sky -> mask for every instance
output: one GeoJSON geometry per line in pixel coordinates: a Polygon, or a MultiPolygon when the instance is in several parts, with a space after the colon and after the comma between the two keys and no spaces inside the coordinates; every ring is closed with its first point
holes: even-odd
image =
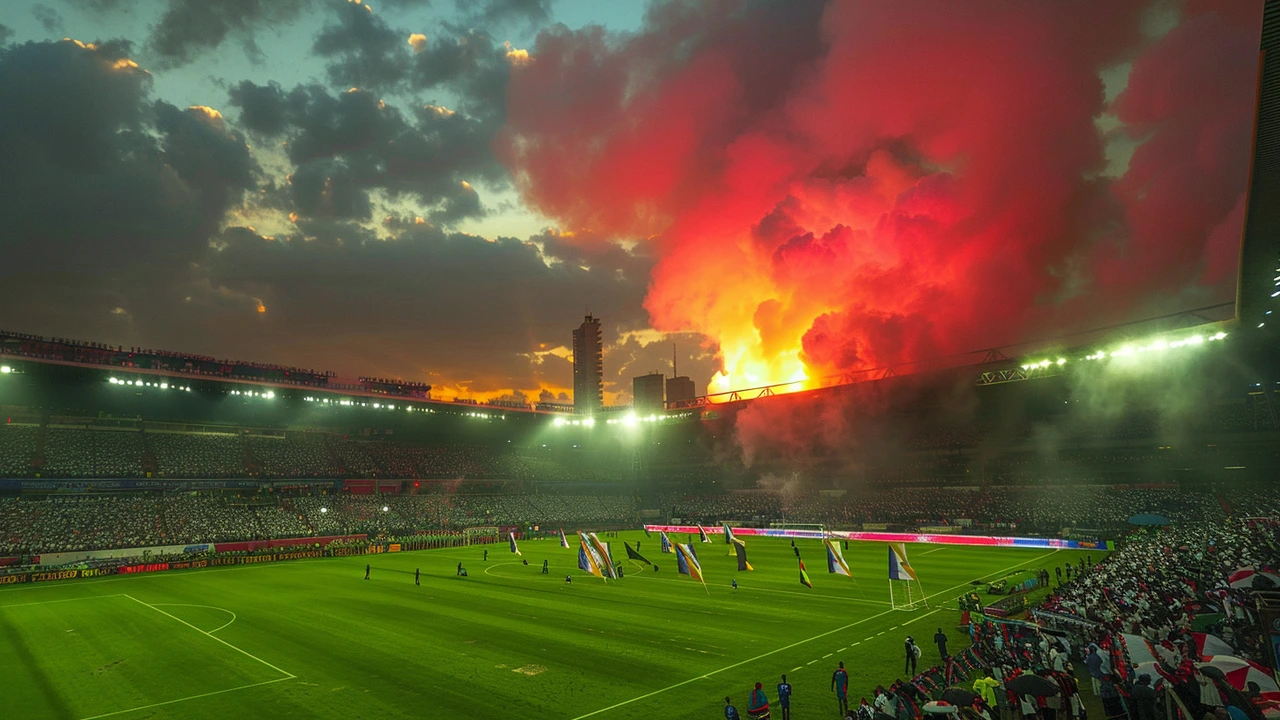
{"type": "Polygon", "coordinates": [[[437,397],[568,399],[571,331],[588,311],[604,320],[607,403],[628,403],[631,376],[670,369],[673,350],[700,392],[822,378],[1232,300],[1247,178],[1261,3],[1249,1],[1086,0],[1076,3],[770,0],[484,0],[13,0],[0,10],[0,325],[8,330],[432,383],[437,397]]]}

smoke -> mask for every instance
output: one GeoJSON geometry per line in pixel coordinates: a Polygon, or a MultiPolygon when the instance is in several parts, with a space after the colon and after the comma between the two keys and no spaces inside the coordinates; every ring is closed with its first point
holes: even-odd
{"type": "MultiPolygon", "coordinates": [[[[645,304],[656,330],[701,332],[717,347],[722,370],[711,382],[712,391],[797,381],[796,389],[821,377],[1008,343],[1063,328],[1106,324],[1174,305],[1232,298],[1234,254],[1241,228],[1261,4],[1244,0],[1172,6],[1162,0],[1091,0],[1076,3],[934,2],[678,0],[653,6],[642,31],[615,37],[598,28],[544,30],[528,63],[512,69],[506,125],[497,146],[526,203],[582,236],[648,244],[657,260],[645,304]]],[[[750,428],[746,434],[799,433],[801,428],[750,428]]]]}

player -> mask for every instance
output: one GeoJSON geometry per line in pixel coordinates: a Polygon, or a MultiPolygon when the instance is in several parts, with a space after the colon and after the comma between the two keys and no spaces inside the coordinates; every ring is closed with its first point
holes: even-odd
{"type": "Polygon", "coordinates": [[[727,720],[741,720],[740,716],[736,707],[732,705],[730,697],[726,696],[725,700],[726,706],[724,710],[724,715],[727,720]]]}
{"type": "Polygon", "coordinates": [[[544,559],[542,566],[541,574],[549,574],[549,569],[548,560],[544,559]]]}
{"type": "Polygon", "coordinates": [[[778,703],[782,713],[782,720],[790,720],[790,699],[792,692],[792,685],[787,681],[786,674],[781,675],[781,682],[777,685],[778,703]]]}
{"type": "Polygon", "coordinates": [[[734,590],[738,589],[738,585],[736,581],[736,577],[735,579],[732,579],[731,584],[732,589],[734,590]]]}
{"type": "Polygon", "coordinates": [[[831,689],[836,693],[841,717],[844,717],[848,712],[848,689],[849,677],[847,672],[844,668],[844,662],[840,661],[836,670],[833,674],[831,685],[831,689]]]}
{"type": "Polygon", "coordinates": [[[748,713],[748,717],[753,719],[766,720],[770,717],[770,711],[767,696],[763,689],[762,683],[757,682],[749,697],[748,713]]]}
{"type": "Polygon", "coordinates": [[[370,579],[371,564],[366,564],[366,571],[364,577],[365,581],[370,579]]]}
{"type": "Polygon", "coordinates": [[[567,574],[565,580],[566,584],[571,584],[572,582],[572,576],[567,574]]]}
{"type": "Polygon", "coordinates": [[[420,586],[420,568],[415,568],[415,586],[420,586]]]}
{"type": "Polygon", "coordinates": [[[483,552],[483,561],[487,561],[488,554],[488,550],[486,548],[483,552]]]}
{"type": "Polygon", "coordinates": [[[909,678],[914,678],[916,674],[916,670],[917,662],[922,653],[921,649],[916,644],[912,636],[907,636],[904,645],[905,660],[904,667],[904,673],[909,678]]]}

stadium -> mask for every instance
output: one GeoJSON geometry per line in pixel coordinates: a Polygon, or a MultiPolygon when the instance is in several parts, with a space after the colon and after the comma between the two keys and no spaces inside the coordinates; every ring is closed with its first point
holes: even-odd
{"type": "Polygon", "coordinates": [[[1280,2],[1267,0],[1263,17],[1255,120],[1235,300],[1024,338],[1009,344],[685,395],[629,405],[574,405],[561,399],[445,399],[427,383],[148,348],[0,330],[0,668],[9,688],[7,718],[564,718],[835,717],[906,720],[949,714],[973,720],[1280,718],[1280,348],[1272,315],[1280,302],[1280,2]]]}

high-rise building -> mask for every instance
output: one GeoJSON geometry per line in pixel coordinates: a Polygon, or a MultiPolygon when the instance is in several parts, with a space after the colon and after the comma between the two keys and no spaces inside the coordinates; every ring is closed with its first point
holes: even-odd
{"type": "Polygon", "coordinates": [[[651,373],[644,375],[633,377],[633,408],[637,414],[649,414],[664,411],[664,384],[665,376],[661,373],[651,373]]]}
{"type": "Polygon", "coordinates": [[[580,327],[573,331],[574,399],[575,413],[582,415],[597,415],[603,406],[602,336],[600,320],[588,313],[580,327]]]}
{"type": "Polygon", "coordinates": [[[668,407],[672,407],[679,403],[688,403],[693,401],[696,397],[696,392],[694,382],[690,377],[684,376],[678,376],[667,379],[666,384],[666,402],[668,407]]]}

